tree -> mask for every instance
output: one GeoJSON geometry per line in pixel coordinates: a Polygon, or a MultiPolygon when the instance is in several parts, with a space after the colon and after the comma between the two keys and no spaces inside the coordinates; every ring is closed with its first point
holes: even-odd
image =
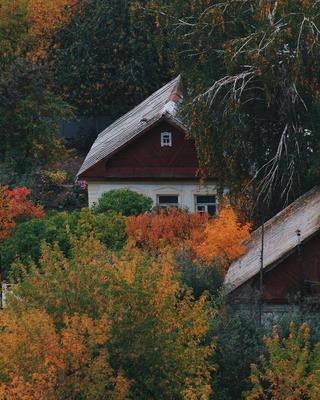
{"type": "Polygon", "coordinates": [[[310,337],[310,330],[307,324],[302,324],[298,331],[293,323],[291,323],[289,338],[284,338],[281,342],[276,326],[273,330],[272,337],[265,337],[265,344],[267,351],[267,356],[261,356],[261,366],[252,364],[250,380],[253,388],[245,396],[245,400],[272,399],[286,400],[291,399],[309,399],[311,400],[319,398],[320,392],[320,372],[319,343],[313,348],[310,347],[309,339],[310,337]]]}
{"type": "Polygon", "coordinates": [[[25,217],[29,217],[42,218],[44,215],[43,209],[39,206],[34,205],[30,200],[27,200],[27,196],[30,194],[30,190],[24,187],[22,187],[11,190],[6,186],[0,186],[0,241],[1,241],[9,237],[13,228],[15,227],[17,220],[25,217]]]}
{"type": "Polygon", "coordinates": [[[125,189],[116,189],[103,193],[98,200],[98,202],[93,208],[94,213],[103,213],[109,211],[113,211],[121,214],[125,216],[136,215],[151,211],[152,206],[153,202],[151,198],[137,192],[131,190],[125,189]]]}
{"type": "Polygon", "coordinates": [[[249,239],[251,226],[248,223],[241,225],[238,220],[235,211],[229,206],[224,206],[217,217],[210,220],[203,232],[194,237],[191,246],[196,255],[207,262],[212,262],[215,258],[219,259],[222,264],[226,268],[236,259],[245,253],[246,247],[244,242],[249,239]]]}
{"type": "Polygon", "coordinates": [[[8,184],[21,182],[24,178],[28,179],[30,175],[39,165],[48,164],[53,161],[62,158],[64,153],[64,147],[59,135],[61,119],[72,117],[72,109],[58,96],[53,94],[48,85],[50,81],[48,70],[44,67],[22,60],[18,60],[0,73],[0,119],[1,133],[0,168],[0,177],[8,184]]]}
{"type": "MultiPolygon", "coordinates": [[[[120,258],[106,253],[105,249],[97,240],[85,236],[79,241],[74,241],[68,258],[56,246],[43,245],[42,255],[38,265],[34,265],[30,272],[24,275],[20,280],[9,299],[9,311],[18,316],[25,310],[42,310],[49,314],[58,333],[68,329],[67,321],[71,321],[75,318],[88,318],[90,322],[85,322],[85,333],[92,322],[97,323],[105,318],[111,329],[103,328],[102,333],[110,332],[107,342],[99,342],[98,350],[105,351],[113,371],[123,371],[124,376],[130,384],[128,398],[141,400],[160,399],[208,399],[211,392],[211,370],[208,360],[213,350],[213,344],[206,339],[213,311],[205,296],[195,300],[188,291],[181,292],[178,279],[171,256],[165,255],[160,258],[151,258],[137,251],[126,252],[120,258]]],[[[94,351],[90,359],[92,364],[82,364],[82,358],[75,355],[75,362],[80,362],[79,369],[90,373],[90,365],[100,366],[94,351]]],[[[105,379],[93,371],[95,382],[105,383],[105,379]]],[[[69,348],[74,349],[69,357],[79,349],[71,343],[69,348]]],[[[80,385],[79,398],[93,398],[84,396],[80,385]]],[[[91,385],[84,385],[89,391],[91,385]]]]}
{"type": "Polygon", "coordinates": [[[122,1],[116,0],[94,0],[80,2],[79,11],[74,14],[70,22],[62,29],[57,37],[57,44],[51,53],[54,65],[56,83],[59,93],[63,93],[65,99],[77,109],[79,115],[85,115],[91,117],[103,115],[109,117],[111,122],[122,115],[172,78],[173,71],[168,58],[170,43],[169,38],[164,44],[160,37],[162,33],[162,29],[156,22],[153,17],[141,13],[136,6],[137,0],[122,1]]]}
{"type": "Polygon", "coordinates": [[[319,126],[320,97],[319,93],[320,59],[319,32],[320,22],[319,5],[317,1],[287,0],[279,2],[275,0],[243,2],[228,0],[224,2],[213,0],[177,0],[172,2],[159,1],[157,6],[154,1],[150,1],[150,7],[162,24],[171,26],[171,32],[175,36],[177,68],[183,73],[186,89],[184,116],[196,143],[203,174],[217,177],[222,187],[226,185],[233,191],[242,192],[244,185],[253,188],[255,202],[267,202],[267,209],[272,213],[319,181],[319,138],[320,130],[319,126]]]}

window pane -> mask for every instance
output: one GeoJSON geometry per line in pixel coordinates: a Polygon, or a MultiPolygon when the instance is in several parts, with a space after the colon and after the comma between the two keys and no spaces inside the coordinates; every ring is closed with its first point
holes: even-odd
{"type": "Polygon", "coordinates": [[[198,195],[200,196],[196,196],[197,204],[215,204],[216,202],[216,197],[211,195],[212,196],[202,195],[198,195]]]}
{"type": "Polygon", "coordinates": [[[208,205],[208,214],[212,216],[216,214],[216,206],[214,205],[208,205]]]}
{"type": "Polygon", "coordinates": [[[178,204],[178,196],[176,195],[163,195],[158,197],[159,204],[178,204]]]}

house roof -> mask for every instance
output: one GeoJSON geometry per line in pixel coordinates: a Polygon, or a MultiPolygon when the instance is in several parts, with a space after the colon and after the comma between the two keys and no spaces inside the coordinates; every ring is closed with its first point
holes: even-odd
{"type": "Polygon", "coordinates": [[[185,129],[182,123],[177,116],[177,107],[182,98],[179,93],[179,89],[181,78],[178,76],[153,94],[133,109],[117,120],[103,131],[99,134],[83,163],[77,175],[79,176],[103,159],[110,156],[126,144],[160,120],[165,119],[173,122],[177,125],[185,129]]]}
{"type": "MultiPolygon", "coordinates": [[[[284,259],[291,254],[298,244],[298,238],[297,231],[300,231],[302,242],[313,236],[316,232],[320,230],[320,187],[316,187],[299,198],[282,211],[265,223],[264,230],[264,269],[268,269],[277,265],[284,259]]],[[[251,237],[247,244],[247,252],[232,264],[225,278],[225,285],[228,292],[231,292],[259,273],[260,267],[262,226],[252,233],[251,237]]]]}

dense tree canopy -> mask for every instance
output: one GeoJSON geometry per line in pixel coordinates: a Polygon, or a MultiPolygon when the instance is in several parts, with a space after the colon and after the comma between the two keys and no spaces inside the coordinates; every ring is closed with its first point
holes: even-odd
{"type": "Polygon", "coordinates": [[[52,93],[48,85],[48,72],[46,68],[21,59],[12,63],[6,70],[2,70],[0,74],[0,115],[1,137],[0,164],[0,175],[5,183],[11,183],[22,179],[23,175],[28,175],[31,170],[44,163],[61,158],[63,151],[63,145],[58,136],[61,118],[71,117],[71,109],[60,97],[52,93]]]}
{"type": "Polygon", "coordinates": [[[49,387],[52,392],[52,399],[136,399],[142,400],[159,399],[208,400],[211,392],[211,372],[209,358],[213,351],[211,341],[206,339],[213,310],[205,297],[194,300],[189,291],[181,292],[171,256],[165,255],[160,259],[154,259],[135,251],[125,253],[122,257],[108,256],[103,245],[91,237],[84,237],[80,240],[73,241],[71,254],[67,258],[56,246],[44,245],[39,263],[20,280],[9,300],[8,308],[0,314],[0,343],[10,342],[1,348],[1,360],[0,389],[9,394],[20,384],[17,399],[28,399],[29,390],[49,387]],[[112,397],[112,392],[116,391],[118,379],[120,387],[124,386],[126,396],[112,397]],[[27,352],[29,342],[32,352],[27,352]]]}
{"type": "Polygon", "coordinates": [[[80,115],[85,115],[92,117],[99,115],[104,115],[114,119],[123,114],[169,80],[173,73],[168,58],[169,38],[162,41],[163,29],[157,24],[153,17],[140,12],[137,8],[135,0],[125,1],[109,0],[80,1],[79,10],[57,36],[58,45],[52,54],[58,91],[63,93],[66,100],[76,107],[80,115]]]}
{"type": "Polygon", "coordinates": [[[10,62],[18,57],[26,56],[30,59],[46,58],[48,49],[52,43],[53,36],[55,31],[68,21],[72,14],[72,10],[78,0],[57,0],[53,1],[41,0],[0,0],[0,60],[1,64],[10,62]]]}

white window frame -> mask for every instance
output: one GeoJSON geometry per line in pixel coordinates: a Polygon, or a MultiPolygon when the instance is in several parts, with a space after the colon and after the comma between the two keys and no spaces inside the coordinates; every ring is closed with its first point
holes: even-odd
{"type": "Polygon", "coordinates": [[[168,209],[172,207],[175,207],[179,208],[180,206],[180,195],[176,193],[159,193],[156,195],[157,201],[157,206],[160,208],[164,209],[168,209]],[[177,197],[178,202],[176,203],[161,203],[160,205],[160,197],[164,197],[162,196],[173,196],[177,197]]]}
{"type": "Polygon", "coordinates": [[[214,194],[208,194],[206,193],[204,194],[199,193],[194,195],[195,212],[202,213],[206,212],[207,214],[208,212],[209,206],[214,206],[215,208],[215,214],[213,215],[217,215],[217,202],[216,195],[214,194]],[[215,202],[200,203],[199,204],[197,200],[198,198],[203,196],[213,197],[215,198],[215,202]]]}
{"type": "Polygon", "coordinates": [[[172,133],[170,132],[161,132],[161,147],[172,147],[172,133]]]}

